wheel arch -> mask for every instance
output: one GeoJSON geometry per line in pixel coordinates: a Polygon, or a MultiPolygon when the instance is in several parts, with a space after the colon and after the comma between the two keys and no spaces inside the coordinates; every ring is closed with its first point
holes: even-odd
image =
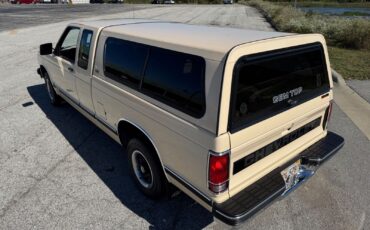
{"type": "Polygon", "coordinates": [[[47,73],[48,72],[44,66],[42,65],[40,65],[40,69],[41,77],[44,78],[44,73],[47,73]]]}
{"type": "Polygon", "coordinates": [[[167,175],[165,172],[165,168],[158,149],[155,144],[155,143],[148,133],[142,128],[138,125],[132,122],[125,119],[120,119],[117,126],[117,132],[122,146],[126,149],[128,144],[129,140],[135,137],[139,138],[142,141],[155,153],[155,157],[160,165],[166,178],[168,182],[168,179],[167,175]]]}
{"type": "Polygon", "coordinates": [[[40,69],[41,78],[45,79],[45,73],[48,74],[48,77],[55,90],[57,95],[61,94],[60,93],[58,86],[57,88],[55,82],[54,83],[53,79],[51,79],[50,73],[46,68],[45,66],[41,64],[39,69],[40,69]]]}

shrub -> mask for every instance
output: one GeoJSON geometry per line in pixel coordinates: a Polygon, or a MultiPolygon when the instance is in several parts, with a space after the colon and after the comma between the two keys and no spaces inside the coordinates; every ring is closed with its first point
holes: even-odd
{"type": "Polygon", "coordinates": [[[257,0],[252,0],[247,2],[244,2],[260,10],[268,20],[277,30],[281,31],[299,33],[319,33],[325,36],[329,44],[347,48],[364,49],[370,49],[370,21],[363,19],[357,19],[343,18],[336,16],[329,16],[314,14],[311,12],[306,13],[291,6],[284,6],[257,0]]]}

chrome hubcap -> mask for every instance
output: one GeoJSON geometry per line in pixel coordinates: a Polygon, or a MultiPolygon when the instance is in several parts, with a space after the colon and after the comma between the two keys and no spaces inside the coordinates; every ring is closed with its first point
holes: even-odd
{"type": "Polygon", "coordinates": [[[131,159],[135,175],[138,180],[143,187],[147,188],[151,188],[153,185],[153,175],[152,170],[146,158],[139,150],[135,150],[132,155],[131,159]]]}

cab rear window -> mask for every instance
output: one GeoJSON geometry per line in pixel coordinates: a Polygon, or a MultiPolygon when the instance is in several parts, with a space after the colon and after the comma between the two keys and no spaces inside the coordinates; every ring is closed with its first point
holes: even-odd
{"type": "Polygon", "coordinates": [[[245,56],[240,58],[237,62],[234,68],[233,79],[233,88],[231,98],[229,128],[231,132],[234,132],[268,118],[289,109],[326,92],[330,89],[325,58],[322,46],[318,43],[308,45],[245,56]]]}

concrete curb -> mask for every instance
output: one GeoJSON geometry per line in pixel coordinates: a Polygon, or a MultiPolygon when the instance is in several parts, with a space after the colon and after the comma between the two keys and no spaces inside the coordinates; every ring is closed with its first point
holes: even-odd
{"type": "Polygon", "coordinates": [[[370,110],[370,104],[353,90],[348,86],[340,75],[334,71],[332,71],[333,79],[336,83],[334,86],[334,101],[339,107],[366,136],[369,141],[370,139],[370,116],[369,118],[370,110]]]}
{"type": "Polygon", "coordinates": [[[333,77],[333,81],[337,83],[342,85],[346,85],[346,83],[343,77],[337,72],[333,69],[331,69],[332,77],[333,77]]]}
{"type": "Polygon", "coordinates": [[[370,119],[368,115],[370,112],[370,104],[355,91],[347,85],[343,77],[337,72],[333,69],[331,69],[332,76],[334,83],[335,81],[334,88],[334,100],[339,107],[353,122],[364,134],[370,141],[370,119]]]}

